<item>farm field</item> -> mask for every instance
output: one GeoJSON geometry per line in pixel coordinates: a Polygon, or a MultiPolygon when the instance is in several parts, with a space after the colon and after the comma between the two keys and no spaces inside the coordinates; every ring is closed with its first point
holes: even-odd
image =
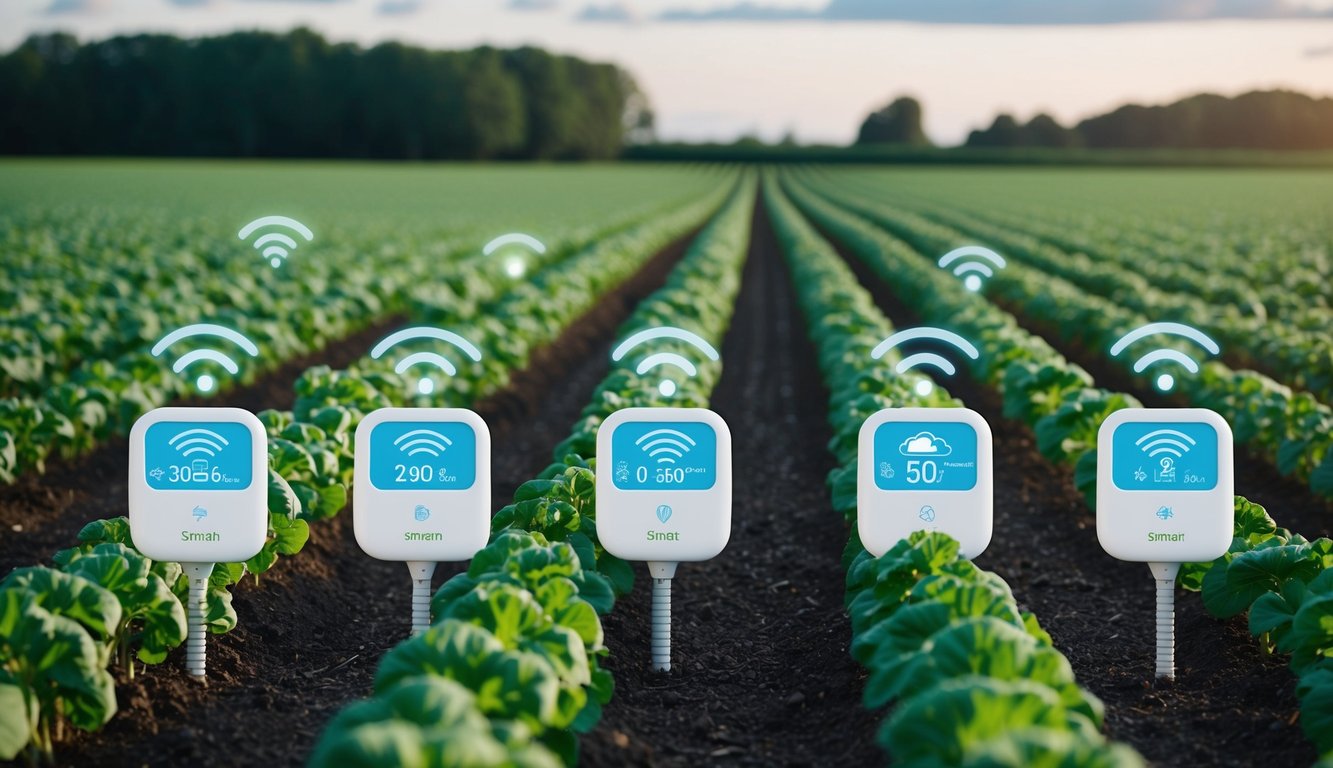
{"type": "Polygon", "coordinates": [[[1333,765],[1333,229],[1333,175],[1325,171],[667,166],[417,165],[99,161],[0,161],[0,571],[0,693],[0,745],[32,743],[15,758],[65,765],[972,765],[1333,765]],[[209,685],[185,674],[179,566],[145,561],[116,521],[127,513],[128,428],[138,415],[163,404],[234,405],[258,413],[269,435],[269,542],[259,557],[215,571],[209,592],[209,685]],[[1176,680],[1153,684],[1153,589],[1144,565],[1113,560],[1098,546],[1094,513],[1097,427],[1115,410],[1138,405],[1210,407],[1230,422],[1236,439],[1236,532],[1230,552],[1216,562],[1185,566],[1176,595],[1176,680]],[[614,558],[598,542],[593,458],[597,425],[618,408],[669,404],[712,408],[730,424],[735,456],[731,541],[716,559],[683,565],[675,580],[673,671],[649,671],[652,588],[646,567],[614,558]],[[351,435],[364,415],[387,404],[468,406],[486,418],[493,440],[491,544],[471,564],[441,564],[432,581],[432,629],[409,640],[404,566],[366,557],[353,538],[351,435]],[[963,405],[987,418],[995,439],[995,532],[990,547],[970,564],[945,535],[917,534],[875,559],[856,537],[856,430],[880,407],[963,405]],[[149,350],[167,330],[192,322],[225,322],[256,341],[259,355],[206,396],[149,350]],[[1123,333],[1150,321],[1188,322],[1219,342],[1194,374],[1182,371],[1168,392],[1109,349],[1123,333]],[[419,324],[452,329],[478,345],[482,358],[423,386],[369,353],[390,332],[419,324]],[[666,397],[634,357],[611,359],[618,340],[658,324],[687,328],[720,351],[666,397]],[[897,351],[877,361],[870,351],[893,331],[924,324],[951,329],[980,350],[922,395],[920,369],[896,374],[897,351]],[[276,212],[315,230],[276,270],[236,234],[247,221],[276,212]],[[973,291],[936,260],[970,243],[994,249],[1007,261],[973,291]],[[99,555],[142,568],[138,584],[160,586],[154,603],[87,563],[99,555]],[[512,231],[534,235],[545,248],[483,253],[487,241],[512,231]],[[66,637],[67,651],[39,658],[26,634],[66,637]],[[41,716],[25,717],[21,685],[41,691],[41,716]]]}

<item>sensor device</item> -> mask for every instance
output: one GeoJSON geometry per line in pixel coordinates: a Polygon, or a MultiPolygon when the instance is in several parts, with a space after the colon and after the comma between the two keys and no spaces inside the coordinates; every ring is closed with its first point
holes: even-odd
{"type": "Polygon", "coordinates": [[[653,580],[653,668],[661,672],[670,670],[670,589],[677,562],[711,560],[725,548],[731,531],[732,473],[731,434],[724,420],[711,410],[694,408],[628,408],[613,413],[600,425],[597,437],[597,468],[598,536],[606,551],[625,560],[647,561],[653,580]]]}
{"type": "Polygon", "coordinates": [[[151,559],[180,562],[189,579],[187,669],[195,678],[205,678],[204,603],[208,580],[215,562],[240,562],[255,556],[265,544],[268,527],[267,508],[268,480],[267,436],[261,422],[247,410],[222,407],[177,408],[164,406],[141,416],[131,428],[128,484],[129,524],[136,548],[151,559]]]}
{"type": "Polygon", "coordinates": [[[468,560],[488,543],[491,516],[490,433],[484,420],[472,410],[458,408],[382,408],[367,415],[355,429],[353,528],[359,547],[376,559],[406,561],[414,579],[412,632],[419,633],[429,627],[430,580],[437,562],[468,560]]]}
{"type": "Polygon", "coordinates": [[[990,426],[980,414],[963,408],[886,408],[867,418],[859,431],[857,517],[858,534],[865,548],[877,558],[917,530],[940,531],[958,540],[961,556],[971,559],[981,554],[990,542],[993,529],[993,447],[990,426]]]}
{"type": "Polygon", "coordinates": [[[1209,562],[1224,554],[1231,544],[1234,527],[1234,460],[1231,428],[1221,416],[1208,409],[1136,409],[1116,410],[1101,424],[1098,434],[1097,534],[1103,550],[1119,560],[1148,562],[1157,582],[1157,677],[1174,678],[1174,586],[1182,562],[1209,562]]]}

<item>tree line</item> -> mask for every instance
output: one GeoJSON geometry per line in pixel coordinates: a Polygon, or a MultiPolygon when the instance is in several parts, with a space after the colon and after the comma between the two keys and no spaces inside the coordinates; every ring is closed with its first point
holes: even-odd
{"type": "Polygon", "coordinates": [[[240,32],[192,40],[151,33],[83,43],[64,33],[33,36],[0,59],[0,154],[389,158],[394,159],[598,159],[618,156],[627,137],[651,131],[652,112],[630,74],[616,66],[552,54],[537,48],[437,51],[390,42],[366,49],[354,44],[332,43],[307,28],[286,33],[240,32]]]}
{"type": "MultiPolygon", "coordinates": [[[[1048,114],[1038,114],[1024,124],[1008,114],[999,114],[988,128],[972,131],[964,146],[978,148],[1126,149],[1333,150],[1333,98],[1317,98],[1297,92],[1276,90],[1250,92],[1231,98],[1204,93],[1162,106],[1126,105],[1066,128],[1048,114]]],[[[888,106],[871,114],[862,124],[857,143],[930,146],[921,126],[922,107],[914,98],[902,96],[888,106]]]]}

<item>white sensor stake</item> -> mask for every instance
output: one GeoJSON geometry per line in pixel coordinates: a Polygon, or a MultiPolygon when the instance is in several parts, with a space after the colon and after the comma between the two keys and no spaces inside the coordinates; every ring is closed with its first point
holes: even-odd
{"type": "Polygon", "coordinates": [[[597,465],[598,535],[606,551],[625,560],[647,562],[652,581],[652,670],[671,670],[671,584],[678,562],[710,560],[722,551],[729,540],[732,509],[731,435],[725,421],[711,410],[688,408],[629,408],[615,412],[600,425],[597,437],[597,465]]]}
{"type": "Polygon", "coordinates": [[[383,408],[368,414],[355,429],[353,524],[358,545],[372,558],[406,562],[412,577],[412,635],[423,633],[430,625],[431,578],[438,561],[467,561],[488,543],[490,528],[491,482],[490,471],[491,437],[485,421],[472,410],[457,408],[383,408]]]}
{"type": "Polygon", "coordinates": [[[1101,424],[1098,435],[1097,533],[1102,549],[1119,560],[1148,562],[1156,581],[1156,677],[1174,680],[1174,594],[1176,577],[1182,562],[1210,562],[1228,551],[1234,530],[1234,476],[1232,434],[1227,421],[1208,409],[1140,409],[1117,410],[1101,424]]]}
{"type": "Polygon", "coordinates": [[[993,450],[991,429],[981,414],[962,408],[885,408],[866,419],[859,432],[857,518],[858,535],[866,549],[877,558],[917,530],[944,532],[959,542],[960,556],[971,559],[980,555],[989,544],[993,529],[993,450]]]}
{"type": "Polygon", "coordinates": [[[267,438],[262,423],[250,412],[234,408],[165,408],[154,409],[137,420],[131,430],[128,492],[131,535],[137,548],[150,559],[180,562],[188,579],[186,666],[190,675],[202,681],[205,677],[206,599],[208,583],[215,562],[245,562],[263,548],[267,532],[267,438]]]}

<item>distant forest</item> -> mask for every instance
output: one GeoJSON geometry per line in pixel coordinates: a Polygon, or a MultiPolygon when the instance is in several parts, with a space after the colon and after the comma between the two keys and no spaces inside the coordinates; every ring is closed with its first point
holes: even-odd
{"type": "Polygon", "coordinates": [[[246,32],[196,39],[159,35],[133,35],[82,44],[69,34],[36,35],[0,58],[0,154],[389,158],[400,159],[600,159],[618,157],[628,134],[651,132],[652,113],[631,76],[615,65],[589,62],[532,48],[435,51],[390,42],[370,48],[329,42],[311,30],[299,29],[286,34],[246,32]]]}
{"type": "MultiPolygon", "coordinates": [[[[1126,105],[1104,115],[1088,118],[1069,128],[1042,113],[1022,124],[1009,114],[998,115],[987,129],[971,131],[965,146],[975,148],[1120,149],[1175,149],[1322,150],[1333,149],[1333,98],[1316,98],[1292,91],[1255,91],[1231,98],[1210,94],[1195,95],[1164,106],[1126,105]]],[[[923,146],[930,144],[921,129],[922,106],[912,97],[902,97],[867,117],[861,127],[857,144],[923,146]]]]}

